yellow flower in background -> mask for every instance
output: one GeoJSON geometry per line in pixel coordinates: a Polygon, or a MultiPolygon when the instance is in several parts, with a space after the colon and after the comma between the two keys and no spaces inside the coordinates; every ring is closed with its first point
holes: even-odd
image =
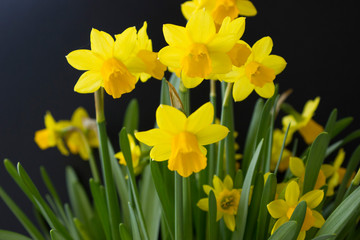
{"type": "Polygon", "coordinates": [[[218,74],[225,74],[231,70],[232,63],[230,58],[227,54],[233,47],[244,31],[245,18],[239,18],[232,21],[227,17],[224,21],[224,26],[221,27],[217,34],[214,22],[209,14],[205,11],[197,11],[189,20],[185,27],[169,24],[163,24],[163,31],[166,42],[170,44],[159,51],[159,58],[161,62],[176,72],[179,73],[185,87],[190,88],[196,87],[206,78],[208,79],[211,75],[218,74]]]}
{"type": "Polygon", "coordinates": [[[307,144],[311,144],[320,133],[324,130],[322,126],[313,120],[312,118],[317,108],[320,101],[320,97],[317,97],[313,100],[307,101],[304,107],[301,115],[297,113],[291,114],[283,117],[282,122],[283,128],[285,131],[289,123],[291,123],[288,135],[291,139],[293,134],[297,131],[299,132],[307,144]]]}
{"type": "MultiPolygon", "coordinates": [[[[341,167],[342,164],[345,158],[345,154],[344,149],[340,149],[337,155],[333,164],[332,165],[328,164],[322,164],[321,169],[324,173],[327,179],[328,177],[328,189],[326,195],[326,196],[330,196],[334,195],[334,190],[342,181],[346,172],[346,168],[341,167]]],[[[355,173],[354,173],[352,177],[353,177],[355,173]]],[[[349,179],[349,183],[350,185],[350,181],[349,179]]]]}
{"type": "Polygon", "coordinates": [[[69,130],[64,136],[67,145],[69,149],[72,154],[79,154],[83,160],[89,160],[89,155],[90,147],[95,147],[96,149],[99,145],[97,134],[97,130],[96,128],[95,121],[91,119],[85,109],[80,107],[75,110],[73,114],[70,122],[72,129],[69,130]]]}
{"type": "MultiPolygon", "coordinates": [[[[151,46],[143,46],[141,42],[146,42],[146,25],[145,23],[139,37],[138,36],[135,27],[128,28],[120,34],[115,35],[115,41],[108,33],[94,29],[90,32],[91,50],[84,49],[76,50],[66,56],[68,63],[75,68],[79,70],[87,71],[81,75],[74,88],[75,91],[81,93],[92,93],[104,86],[105,91],[114,98],[119,98],[122,94],[130,92],[134,89],[138,78],[141,73],[154,74],[154,77],[162,78],[163,75],[158,73],[158,66],[156,63],[157,59],[150,52],[151,46]],[[144,52],[141,52],[141,47],[145,47],[144,52]]],[[[145,80],[145,76],[141,79],[145,80]]]]}
{"type": "Polygon", "coordinates": [[[318,211],[314,210],[322,201],[324,196],[323,190],[315,190],[311,191],[300,197],[300,190],[298,185],[295,181],[291,181],[287,186],[285,192],[285,199],[278,199],[271,202],[267,205],[268,210],[270,214],[273,218],[278,219],[275,223],[271,232],[272,234],[283,224],[289,221],[296,207],[301,201],[305,201],[307,204],[306,215],[297,240],[301,240],[305,239],[306,233],[311,227],[319,228],[323,225],[325,221],[322,215],[318,211]]]}
{"type": "MultiPolygon", "coordinates": [[[[299,181],[302,188],[302,186],[304,181],[305,173],[305,166],[302,159],[295,157],[290,157],[290,161],[289,166],[291,173],[295,176],[299,178],[299,181]]],[[[318,189],[324,185],[325,185],[326,181],[326,177],[323,171],[320,169],[318,177],[314,187],[314,189],[318,189]]]]}
{"type": "MultiPolygon", "coordinates": [[[[131,154],[134,172],[136,176],[137,175],[141,172],[142,168],[139,164],[140,160],[141,152],[139,145],[136,144],[134,139],[131,134],[126,135],[128,136],[130,147],[131,154]]],[[[118,160],[119,158],[119,164],[126,166],[127,165],[124,157],[123,152],[119,152],[115,154],[115,156],[118,160]]]]}
{"type": "Polygon", "coordinates": [[[234,53],[229,53],[232,57],[233,66],[232,71],[224,75],[220,75],[219,79],[229,82],[234,82],[233,91],[233,97],[235,101],[241,101],[248,97],[254,89],[262,98],[269,98],[273,96],[275,89],[274,81],[275,77],[283,71],[286,65],[286,61],[281,57],[276,55],[270,54],[272,50],[273,44],[271,37],[264,37],[256,42],[251,48],[244,42],[238,42],[237,48],[236,48],[234,53]]]}
{"type": "MultiPolygon", "coordinates": [[[[217,216],[216,218],[218,222],[222,217],[227,227],[227,228],[234,232],[235,228],[235,217],[236,216],[241,194],[241,189],[233,189],[233,182],[232,178],[228,175],[224,178],[224,182],[221,181],[220,178],[214,175],[213,180],[213,187],[207,185],[203,185],[203,188],[206,194],[209,195],[210,191],[213,191],[216,199],[217,207],[217,216]]],[[[203,198],[198,201],[197,206],[204,211],[209,211],[209,202],[208,198],[203,198]]]]}
{"type": "Polygon", "coordinates": [[[35,132],[35,136],[34,139],[36,143],[39,147],[40,149],[44,150],[51,147],[55,147],[56,146],[63,155],[69,155],[69,153],[66,147],[62,137],[63,137],[63,130],[66,128],[70,127],[71,125],[70,121],[62,121],[56,122],[50,112],[47,112],[44,118],[45,125],[45,129],[39,130],[35,132]]]}
{"type": "MultiPolygon", "coordinates": [[[[285,134],[282,130],[278,129],[275,129],[273,135],[272,156],[271,154],[270,170],[274,172],[275,169],[281,153],[281,150],[285,134]]],[[[282,155],[282,158],[280,162],[278,170],[279,172],[283,172],[288,169],[289,164],[289,160],[292,155],[292,152],[284,147],[282,155]]],[[[285,146],[290,142],[289,138],[287,137],[285,144],[285,146]]]]}
{"type": "Polygon", "coordinates": [[[216,24],[216,25],[220,26],[222,22],[226,17],[230,17],[232,21],[234,19],[239,15],[244,16],[253,16],[257,14],[257,11],[253,4],[248,0],[193,0],[191,1],[187,1],[181,5],[181,9],[183,14],[186,19],[190,19],[193,14],[197,11],[203,9],[209,13],[212,17],[216,24]]]}
{"type": "Polygon", "coordinates": [[[153,147],[150,152],[150,158],[156,161],[163,161],[168,160],[168,168],[172,171],[177,171],[181,176],[186,177],[190,176],[194,172],[199,172],[207,166],[206,149],[203,145],[207,145],[212,143],[217,142],[226,137],[229,131],[226,127],[216,124],[212,124],[214,113],[214,108],[210,102],[203,105],[188,117],[182,112],[173,107],[165,105],[161,105],[157,108],[156,115],[157,124],[159,128],[149,130],[135,133],[135,137],[141,142],[149,146],[153,147]]]}

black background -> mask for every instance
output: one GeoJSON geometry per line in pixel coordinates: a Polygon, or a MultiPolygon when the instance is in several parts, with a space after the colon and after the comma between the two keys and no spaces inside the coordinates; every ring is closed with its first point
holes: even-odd
{"type": "MultiPolygon", "coordinates": [[[[0,80],[1,84],[0,103],[0,159],[8,158],[14,163],[21,162],[41,191],[45,194],[45,189],[40,178],[39,166],[44,164],[65,202],[67,200],[64,175],[65,166],[72,165],[79,174],[85,185],[90,174],[88,164],[76,156],[66,157],[61,155],[56,148],[41,151],[33,141],[34,131],[44,128],[43,117],[46,111],[50,110],[56,120],[69,118],[74,110],[79,106],[85,107],[94,118],[93,94],[75,94],[73,87],[81,73],[67,64],[65,56],[73,50],[84,48],[90,49],[89,36],[92,27],[105,31],[113,35],[122,32],[126,27],[135,26],[139,29],[144,21],[148,21],[148,33],[153,42],[154,50],[157,51],[166,45],[162,35],[162,24],[167,23],[182,25],[186,23],[180,11],[180,4],[184,1],[174,0],[132,0],[128,1],[64,0],[53,1],[45,0],[0,0],[0,80]]],[[[254,5],[258,8],[258,16],[247,18],[245,33],[242,39],[251,45],[263,36],[271,36],[274,42],[273,53],[284,57],[288,64],[284,72],[277,77],[276,82],[280,84],[280,93],[292,87],[294,91],[287,101],[300,111],[307,100],[321,95],[321,102],[315,117],[318,122],[324,124],[332,109],[337,107],[339,117],[353,116],[355,119],[350,128],[354,130],[360,126],[358,75],[358,16],[359,8],[355,7],[355,1],[348,0],[340,1],[253,0],[254,5]]],[[[106,95],[106,111],[108,131],[116,150],[119,150],[117,136],[122,125],[123,113],[130,99],[136,97],[140,104],[141,117],[140,130],[147,130],[153,126],[156,107],[158,106],[160,81],[150,79],[146,84],[139,83],[133,92],[115,100],[106,95]]],[[[243,144],[253,106],[257,97],[254,92],[247,100],[235,104],[236,129],[239,133],[238,141],[243,144]]],[[[0,168],[0,184],[28,215],[32,215],[31,205],[12,180],[1,163],[0,168]]],[[[1,200],[0,202],[0,228],[26,233],[1,200]]],[[[192,111],[208,100],[208,82],[204,81],[201,85],[192,91],[192,111]]]]}

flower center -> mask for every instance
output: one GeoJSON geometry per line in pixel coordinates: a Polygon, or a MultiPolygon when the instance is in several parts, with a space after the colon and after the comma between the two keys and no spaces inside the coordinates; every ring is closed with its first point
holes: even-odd
{"type": "Polygon", "coordinates": [[[101,70],[101,74],[103,78],[103,85],[105,89],[108,94],[113,96],[113,98],[119,98],[122,94],[130,92],[135,88],[136,77],[131,74],[123,63],[115,58],[110,58],[103,63],[101,70]]]}
{"type": "Polygon", "coordinates": [[[274,70],[254,61],[253,61],[246,65],[245,69],[245,73],[248,78],[249,78],[251,83],[258,87],[262,87],[267,83],[268,83],[272,82],[275,78],[275,74],[274,70]]]}
{"type": "Polygon", "coordinates": [[[230,190],[226,188],[224,188],[222,192],[219,194],[218,209],[223,212],[226,213],[234,215],[237,213],[237,210],[240,198],[240,193],[238,190],[234,189],[230,190]]]}
{"type": "MultiPolygon", "coordinates": [[[[313,226],[315,222],[315,218],[313,217],[311,209],[308,207],[307,206],[305,217],[303,224],[301,228],[301,231],[307,231],[313,226]]],[[[295,209],[295,207],[290,207],[287,212],[286,216],[290,219],[295,209]]]]}
{"type": "Polygon", "coordinates": [[[212,16],[216,24],[221,25],[224,18],[228,16],[232,19],[231,20],[235,19],[238,16],[239,12],[238,8],[237,8],[235,0],[217,0],[213,11],[212,12],[212,16]]]}
{"type": "Polygon", "coordinates": [[[212,70],[211,63],[211,59],[210,59],[208,51],[205,45],[200,43],[193,43],[190,50],[188,54],[183,60],[183,70],[185,74],[189,77],[199,77],[204,78],[210,74],[212,70]]]}
{"type": "Polygon", "coordinates": [[[244,65],[248,58],[251,53],[251,50],[244,44],[242,44],[236,43],[232,49],[227,53],[231,60],[233,65],[237,67],[242,67],[240,66],[244,65]]]}
{"type": "Polygon", "coordinates": [[[183,131],[174,136],[172,141],[171,148],[171,154],[168,163],[168,167],[170,170],[177,171],[181,176],[186,177],[194,172],[198,172],[206,167],[207,159],[205,155],[201,152],[198,141],[196,135],[186,131],[183,131]]]}

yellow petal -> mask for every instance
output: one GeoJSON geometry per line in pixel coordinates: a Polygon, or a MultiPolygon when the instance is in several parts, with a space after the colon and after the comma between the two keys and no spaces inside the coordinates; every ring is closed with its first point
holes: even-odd
{"type": "Polygon", "coordinates": [[[268,55],[270,56],[266,56],[261,63],[262,64],[269,68],[273,69],[276,75],[280,74],[285,68],[287,64],[285,60],[281,57],[276,55],[268,55]]]}
{"type": "Polygon", "coordinates": [[[300,194],[300,190],[298,185],[295,181],[291,181],[288,185],[285,192],[285,199],[287,204],[291,207],[293,207],[297,205],[299,198],[300,194]]]}
{"type": "Polygon", "coordinates": [[[200,107],[188,117],[186,124],[186,130],[195,134],[200,130],[205,127],[209,126],[213,121],[214,115],[214,110],[213,105],[209,102],[207,102],[200,107]]]}
{"type": "Polygon", "coordinates": [[[306,231],[300,231],[298,236],[297,239],[298,240],[304,240],[306,236],[306,231]]]}
{"type": "Polygon", "coordinates": [[[123,62],[132,54],[136,45],[137,36],[136,33],[136,28],[134,27],[129,27],[120,34],[116,35],[115,34],[116,41],[115,39],[114,50],[114,57],[123,62]]]}
{"type": "Polygon", "coordinates": [[[235,229],[235,219],[234,215],[228,214],[224,214],[224,220],[225,224],[229,230],[234,231],[235,229]]]}
{"type": "Polygon", "coordinates": [[[35,132],[35,136],[34,139],[36,143],[39,147],[40,149],[44,150],[52,146],[49,145],[49,130],[47,129],[43,129],[35,132]]]}
{"type": "Polygon", "coordinates": [[[273,45],[272,39],[269,37],[263,37],[263,38],[259,40],[253,45],[252,49],[254,56],[254,61],[261,63],[260,62],[271,53],[273,45]]]}
{"type": "Polygon", "coordinates": [[[58,138],[60,139],[57,139],[56,145],[58,149],[61,153],[62,154],[66,156],[70,155],[69,154],[69,153],[62,139],[58,138]]]}
{"type": "Polygon", "coordinates": [[[99,71],[87,71],[81,75],[76,84],[74,87],[74,91],[81,93],[92,93],[99,89],[101,85],[102,81],[102,77],[99,71]]]}
{"type": "Polygon", "coordinates": [[[324,195],[324,191],[322,190],[314,190],[307,193],[300,198],[299,202],[302,201],[306,201],[307,205],[310,209],[316,208],[321,202],[323,199],[324,195]]]}
{"type": "Polygon", "coordinates": [[[199,85],[204,79],[200,77],[190,77],[185,74],[184,73],[183,71],[181,74],[181,79],[183,83],[186,88],[193,88],[199,85]]]}
{"type": "Polygon", "coordinates": [[[171,154],[171,145],[169,144],[158,144],[160,145],[156,145],[151,149],[150,154],[150,158],[156,161],[165,161],[169,159],[171,154]]]}
{"type": "Polygon", "coordinates": [[[52,115],[49,111],[47,111],[44,118],[44,121],[46,129],[51,129],[53,130],[55,128],[56,122],[52,115]]]}
{"type": "Polygon", "coordinates": [[[199,200],[197,204],[197,205],[200,209],[204,211],[208,211],[209,209],[209,202],[208,198],[203,198],[199,200]]]}
{"type": "Polygon", "coordinates": [[[224,186],[222,182],[218,176],[214,175],[213,178],[213,185],[215,189],[216,192],[222,192],[224,188],[224,186]]]}
{"type": "Polygon", "coordinates": [[[311,100],[307,101],[304,107],[302,114],[303,117],[309,119],[307,120],[311,119],[314,114],[314,113],[318,106],[320,101],[320,97],[317,97],[313,100],[311,100]]]}
{"type": "Polygon", "coordinates": [[[89,117],[85,109],[81,107],[78,107],[74,112],[71,118],[71,123],[75,126],[81,129],[84,129],[83,123],[84,119],[89,118],[89,117]]]}
{"type": "Polygon", "coordinates": [[[315,219],[314,225],[313,226],[317,228],[321,228],[322,226],[325,222],[325,220],[322,215],[318,212],[314,210],[312,210],[312,215],[315,219]]]}
{"type": "Polygon", "coordinates": [[[292,173],[294,175],[300,178],[304,176],[305,174],[305,167],[303,162],[300,158],[294,157],[290,157],[290,161],[289,166],[292,173]]]}
{"type": "Polygon", "coordinates": [[[287,215],[286,214],[287,212],[289,207],[283,199],[279,199],[271,202],[267,205],[267,208],[271,216],[276,219],[276,218],[280,218],[287,215]]]}
{"type": "Polygon", "coordinates": [[[343,148],[341,148],[338,153],[336,157],[333,165],[335,169],[339,169],[341,166],[345,158],[345,152],[343,148]]]}
{"type": "Polygon", "coordinates": [[[224,19],[219,30],[218,34],[221,35],[229,35],[234,34],[235,36],[236,41],[240,39],[242,36],[245,30],[245,19],[244,17],[240,17],[235,19],[232,21],[231,21],[230,17],[228,17],[224,19]]]}
{"type": "Polygon", "coordinates": [[[186,26],[186,29],[189,35],[193,42],[200,43],[208,43],[214,36],[216,32],[216,30],[215,25],[211,16],[204,10],[200,10],[196,12],[195,12],[189,20],[186,26]]]}
{"type": "Polygon", "coordinates": [[[184,27],[171,24],[164,24],[163,27],[163,31],[164,37],[166,41],[170,46],[186,50],[187,48],[191,43],[191,41],[188,36],[185,28],[184,27]]]}
{"type": "Polygon", "coordinates": [[[209,51],[212,52],[218,52],[225,53],[231,50],[235,44],[238,39],[235,34],[231,33],[227,33],[229,34],[217,34],[207,45],[209,51]]]}
{"type": "Polygon", "coordinates": [[[196,133],[198,140],[199,144],[202,145],[206,145],[217,142],[225,138],[229,132],[229,129],[226,127],[221,125],[215,124],[214,124],[206,127],[196,133]]]}
{"type": "Polygon", "coordinates": [[[144,21],[143,26],[139,29],[138,34],[137,45],[138,43],[138,48],[147,50],[152,51],[152,42],[149,38],[147,34],[147,23],[148,22],[144,21]]]}
{"type": "Polygon", "coordinates": [[[184,16],[187,20],[191,17],[193,13],[196,9],[196,6],[194,2],[192,1],[188,1],[181,4],[181,10],[184,16]]]}
{"type": "Polygon", "coordinates": [[[149,146],[159,145],[164,144],[170,144],[172,136],[168,133],[160,129],[152,129],[147,131],[137,132],[136,131],[135,136],[137,140],[149,146]]]}
{"type": "Polygon", "coordinates": [[[77,50],[73,51],[66,56],[66,58],[69,64],[73,67],[79,70],[100,70],[103,60],[91,51],[89,50],[80,49],[82,50],[77,50]]]}
{"type": "Polygon", "coordinates": [[[265,98],[269,98],[273,96],[275,91],[275,86],[273,82],[268,82],[270,83],[266,83],[263,87],[255,87],[255,91],[262,97],[265,98]]]}
{"type": "Polygon", "coordinates": [[[206,194],[209,195],[210,191],[213,191],[215,195],[215,189],[212,187],[208,185],[203,185],[203,189],[206,194]]]}
{"type": "Polygon", "coordinates": [[[173,134],[176,134],[185,130],[185,127],[186,117],[184,113],[180,111],[173,107],[166,105],[160,105],[157,109],[156,113],[156,117],[157,123],[160,129],[167,131],[173,134]]]}
{"type": "Polygon", "coordinates": [[[243,16],[255,16],[257,13],[257,11],[254,5],[248,0],[239,0],[235,2],[239,11],[239,14],[243,16]]]}
{"type": "Polygon", "coordinates": [[[232,190],[233,186],[233,181],[231,177],[229,176],[231,175],[226,175],[226,177],[224,179],[224,185],[228,190],[232,190]]]}
{"type": "Polygon", "coordinates": [[[252,85],[246,76],[244,76],[242,77],[234,83],[233,90],[233,95],[234,101],[239,102],[237,101],[242,101],[248,97],[254,89],[254,85],[252,85]]]}
{"type": "Polygon", "coordinates": [[[300,128],[299,127],[299,132],[304,139],[304,140],[307,144],[311,144],[316,138],[320,133],[324,131],[324,128],[319,124],[313,120],[311,119],[310,118],[306,125],[300,128]]]}
{"type": "Polygon", "coordinates": [[[323,172],[326,178],[328,178],[334,174],[335,170],[335,169],[332,165],[328,164],[322,164],[321,169],[323,172]]]}
{"type": "Polygon", "coordinates": [[[169,67],[174,68],[181,68],[181,64],[182,60],[184,57],[185,53],[182,49],[170,46],[166,46],[159,51],[158,55],[160,62],[169,67]]]}
{"type": "Polygon", "coordinates": [[[211,74],[225,74],[231,71],[232,67],[232,63],[230,58],[227,54],[223,53],[210,53],[211,64],[212,70],[211,74]]]}
{"type": "Polygon", "coordinates": [[[93,28],[90,34],[91,48],[93,52],[98,54],[105,59],[113,57],[112,56],[113,47],[114,43],[114,39],[107,33],[93,28]]]}

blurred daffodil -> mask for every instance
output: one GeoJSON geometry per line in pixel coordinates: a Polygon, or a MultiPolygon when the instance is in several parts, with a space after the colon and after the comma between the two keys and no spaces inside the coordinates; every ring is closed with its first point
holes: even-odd
{"type": "Polygon", "coordinates": [[[210,76],[216,74],[225,74],[231,70],[232,63],[230,58],[227,54],[233,47],[244,31],[245,18],[239,18],[232,21],[228,18],[224,18],[224,25],[221,26],[217,34],[214,22],[209,14],[205,11],[200,10],[194,13],[187,23],[185,27],[169,24],[163,25],[163,31],[166,42],[170,44],[159,51],[159,58],[161,62],[176,72],[179,73],[185,87],[189,88],[193,88],[200,84],[205,78],[209,79],[210,76]]]}
{"type": "Polygon", "coordinates": [[[114,98],[119,98],[122,94],[130,92],[134,89],[139,76],[144,81],[149,76],[140,76],[141,73],[154,74],[153,76],[161,79],[166,68],[160,66],[157,59],[156,54],[151,51],[152,47],[146,33],[146,22],[138,35],[135,27],[130,27],[125,30],[121,34],[115,35],[115,40],[107,33],[93,28],[90,34],[91,50],[83,49],[73,51],[66,56],[68,63],[75,68],[79,70],[87,71],[81,75],[74,88],[75,91],[81,93],[92,93],[104,86],[105,91],[114,98]]]}
{"type": "Polygon", "coordinates": [[[305,106],[304,106],[302,114],[295,112],[295,110],[291,109],[290,114],[282,118],[283,129],[286,129],[289,123],[291,122],[290,128],[288,134],[289,137],[292,138],[292,136],[296,131],[300,131],[299,132],[307,144],[311,144],[320,133],[324,131],[323,127],[312,119],[320,101],[320,97],[316,97],[314,100],[310,100],[306,102],[305,106]]]}
{"type": "MultiPolygon", "coordinates": [[[[137,175],[140,173],[141,173],[142,168],[140,164],[139,165],[140,161],[141,151],[139,145],[136,144],[134,139],[131,134],[126,135],[128,136],[130,147],[131,154],[134,172],[136,176],[137,175]]],[[[124,157],[123,152],[119,152],[115,154],[115,157],[118,159],[120,164],[125,166],[127,165],[124,157]]]]}
{"type": "MultiPolygon", "coordinates": [[[[305,166],[303,160],[297,157],[290,157],[290,160],[289,167],[292,174],[299,178],[300,185],[302,186],[303,182],[304,182],[305,172],[305,166]]],[[[318,189],[324,185],[325,185],[326,181],[326,178],[324,173],[321,169],[319,172],[319,174],[317,180],[315,184],[314,189],[318,189]]]]}
{"type": "Polygon", "coordinates": [[[183,14],[186,19],[190,19],[193,14],[198,10],[205,9],[212,17],[217,25],[220,26],[225,17],[230,17],[232,20],[239,16],[237,15],[246,16],[253,16],[257,14],[257,11],[253,4],[248,0],[190,0],[192,1],[187,1],[181,5],[181,9],[183,14]]]}
{"type": "Polygon", "coordinates": [[[273,82],[276,76],[282,72],[286,65],[286,61],[281,57],[276,55],[270,54],[274,43],[270,37],[264,37],[257,41],[251,48],[243,41],[238,42],[236,46],[233,50],[235,52],[228,54],[231,56],[233,65],[232,70],[228,73],[223,75],[219,75],[219,79],[229,82],[234,82],[233,93],[233,97],[235,101],[241,101],[248,97],[254,90],[262,97],[269,98],[275,93],[275,86],[273,82]]]}
{"type": "MultiPolygon", "coordinates": [[[[234,232],[235,228],[235,217],[236,216],[241,194],[241,189],[233,189],[233,182],[232,178],[227,174],[223,182],[214,174],[213,181],[213,187],[207,185],[203,185],[203,188],[206,194],[209,195],[210,191],[213,191],[216,199],[217,207],[217,214],[216,218],[218,222],[222,217],[227,227],[227,228],[234,232]]],[[[209,202],[208,198],[203,198],[198,201],[197,206],[201,209],[205,211],[209,211],[209,202]]]]}
{"type": "MultiPolygon", "coordinates": [[[[270,166],[270,170],[274,171],[275,169],[280,156],[285,134],[282,130],[278,129],[275,129],[273,135],[273,142],[271,159],[270,166]]],[[[282,154],[282,158],[281,158],[278,170],[283,173],[287,168],[288,170],[289,163],[289,159],[292,155],[291,151],[285,148],[284,147],[282,154]]],[[[287,138],[285,143],[285,147],[289,141],[287,140],[290,138],[287,138]]]]}
{"type": "Polygon", "coordinates": [[[271,202],[267,205],[268,210],[270,214],[273,218],[278,219],[275,223],[271,232],[272,235],[279,227],[290,219],[296,207],[301,201],[305,201],[307,203],[307,207],[304,221],[297,239],[301,240],[305,239],[306,233],[311,227],[319,228],[323,225],[325,221],[322,215],[318,211],[314,210],[322,201],[324,196],[323,190],[315,190],[311,191],[300,197],[300,190],[298,185],[295,181],[291,181],[287,186],[285,192],[285,199],[278,199],[271,202]]]}
{"type": "Polygon", "coordinates": [[[163,161],[168,160],[168,168],[173,171],[177,171],[181,176],[186,177],[190,176],[194,172],[199,172],[207,166],[206,148],[202,146],[214,143],[226,137],[229,131],[226,127],[216,124],[212,124],[214,113],[214,109],[211,103],[206,103],[188,117],[182,112],[173,107],[165,105],[160,105],[157,109],[156,114],[156,118],[159,128],[135,133],[135,137],[141,142],[153,147],[150,152],[151,159],[158,161],[163,161]]]}

